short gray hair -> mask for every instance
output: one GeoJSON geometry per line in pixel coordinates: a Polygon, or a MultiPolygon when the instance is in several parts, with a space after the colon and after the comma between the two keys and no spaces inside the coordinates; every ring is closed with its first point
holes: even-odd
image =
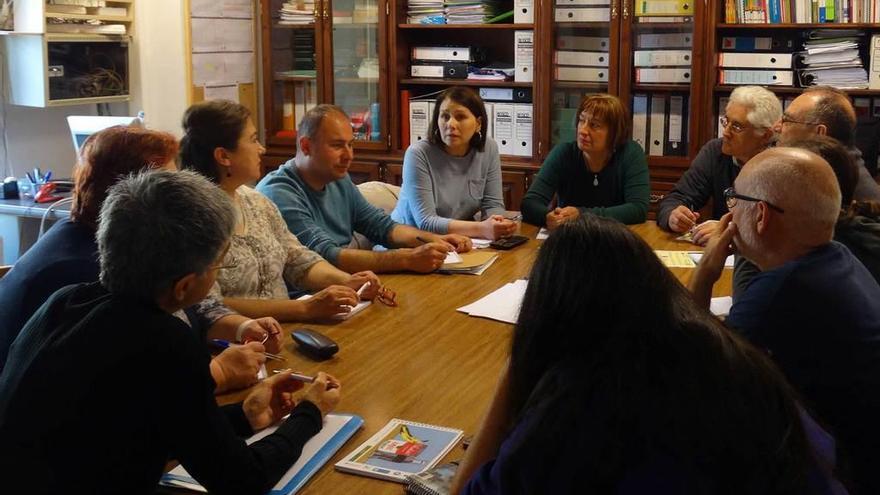
{"type": "Polygon", "coordinates": [[[350,118],[344,110],[338,106],[330,104],[320,104],[307,111],[303,116],[297,131],[297,149],[300,150],[300,138],[306,137],[312,140],[318,132],[325,117],[334,113],[338,114],[350,121],[350,118]]]}
{"type": "Polygon", "coordinates": [[[728,104],[735,103],[749,108],[747,115],[747,119],[752,126],[759,129],[765,129],[770,128],[781,118],[783,111],[782,105],[776,95],[770,91],[760,86],[742,86],[735,89],[731,94],[728,104]]]}
{"type": "Polygon", "coordinates": [[[101,268],[100,280],[109,291],[153,299],[169,289],[180,278],[191,273],[203,273],[209,269],[232,234],[236,222],[234,208],[230,199],[221,189],[197,173],[188,171],[173,172],[158,170],[129,176],[112,186],[101,210],[97,237],[101,268]]]}

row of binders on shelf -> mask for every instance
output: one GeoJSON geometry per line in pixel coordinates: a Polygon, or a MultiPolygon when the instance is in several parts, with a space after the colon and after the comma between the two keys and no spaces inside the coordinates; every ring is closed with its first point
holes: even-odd
{"type": "Polygon", "coordinates": [[[795,51],[796,38],[783,36],[765,37],[723,37],[721,44],[722,51],[718,55],[718,84],[741,85],[768,85],[805,87],[815,85],[827,85],[844,89],[867,88],[870,82],[860,55],[860,48],[864,43],[865,34],[857,30],[815,30],[805,33],[806,39],[798,48],[802,51],[795,51]]]}
{"type": "MultiPolygon", "coordinates": [[[[480,88],[479,92],[486,108],[487,122],[483,132],[497,143],[500,155],[532,157],[532,127],[533,120],[532,93],[530,88],[480,88]]],[[[410,92],[405,90],[401,92],[401,102],[404,112],[409,118],[402,123],[402,142],[413,144],[428,137],[430,121],[433,117],[435,103],[433,94],[410,99],[410,92]]]]}
{"type": "Polygon", "coordinates": [[[609,37],[562,35],[556,37],[556,46],[553,59],[555,80],[564,81],[595,82],[608,82],[609,54],[609,37]]]}
{"type": "Polygon", "coordinates": [[[788,23],[863,23],[880,22],[880,4],[875,0],[725,0],[725,23],[765,24],[788,23]]]}
{"type": "MultiPolygon", "coordinates": [[[[609,22],[611,18],[611,0],[555,0],[554,20],[558,23],[571,22],[609,22]]],[[[639,22],[671,22],[670,17],[689,16],[693,14],[693,2],[689,0],[634,0],[634,13],[639,22]]]]}
{"type": "Polygon", "coordinates": [[[458,80],[465,79],[488,80],[513,80],[517,82],[533,82],[534,32],[530,30],[514,31],[514,64],[494,62],[485,66],[486,54],[480,47],[460,46],[415,46],[411,48],[411,58],[410,75],[414,78],[433,78],[458,80]]]}
{"type": "Polygon", "coordinates": [[[688,96],[677,94],[655,94],[633,94],[632,120],[633,140],[639,144],[649,156],[686,156],[689,133],[688,118],[688,96]]]}
{"type": "Polygon", "coordinates": [[[637,48],[633,53],[633,64],[636,83],[689,83],[691,79],[692,47],[692,35],[689,31],[681,33],[651,33],[641,34],[636,37],[636,44],[637,48]]]}

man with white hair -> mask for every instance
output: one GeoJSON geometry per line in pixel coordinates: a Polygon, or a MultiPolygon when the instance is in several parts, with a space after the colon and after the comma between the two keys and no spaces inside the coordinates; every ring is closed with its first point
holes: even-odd
{"type": "Polygon", "coordinates": [[[659,226],[670,231],[682,233],[694,228],[694,242],[703,245],[718,226],[716,222],[704,222],[698,226],[700,215],[697,211],[713,199],[712,217],[705,220],[717,220],[728,211],[722,197],[723,191],[731,185],[744,164],[755,155],[768,147],[774,138],[773,127],[782,114],[782,106],[777,97],[767,89],[757,86],[742,86],[733,91],[720,121],[724,129],[722,138],[712,140],[705,144],[690,167],[684,174],[670,193],[660,202],[657,220],[659,226]]]}
{"type": "Polygon", "coordinates": [[[841,191],[830,165],[819,156],[803,149],[778,147],[760,153],[747,163],[724,197],[730,212],[720,219],[718,231],[712,235],[690,285],[696,301],[708,308],[713,284],[718,280],[732,246],[761,270],[735,302],[726,322],[757,346],[766,349],[804,399],[804,405],[830,426],[839,443],[840,458],[851,467],[852,493],[880,493],[880,478],[874,462],[880,443],[880,317],[880,285],[845,246],[831,240],[840,209],[841,191]]]}

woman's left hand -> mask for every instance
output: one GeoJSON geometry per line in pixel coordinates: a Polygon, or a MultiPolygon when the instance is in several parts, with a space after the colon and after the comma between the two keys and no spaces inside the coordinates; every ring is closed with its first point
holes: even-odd
{"type": "Polygon", "coordinates": [[[360,290],[367,282],[369,286],[365,287],[359,296],[361,301],[368,300],[373,300],[378,294],[381,284],[379,277],[371,271],[362,271],[351,275],[349,279],[343,285],[351,288],[356,291],[360,290]]]}
{"type": "Polygon", "coordinates": [[[257,431],[276,423],[291,411],[296,404],[292,394],[303,387],[303,383],[295,379],[288,373],[280,373],[260,382],[247,397],[242,404],[243,410],[253,430],[257,431]]]}

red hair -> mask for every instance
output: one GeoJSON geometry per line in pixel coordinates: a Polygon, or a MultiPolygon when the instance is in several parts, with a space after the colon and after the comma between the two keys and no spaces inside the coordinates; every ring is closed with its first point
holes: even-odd
{"type": "Polygon", "coordinates": [[[73,202],[70,216],[73,221],[97,228],[99,213],[109,188],[124,176],[141,171],[160,168],[176,157],[178,150],[177,140],[170,134],[132,126],[114,126],[91,135],[82,146],[77,167],[74,172],[74,183],[73,202]]]}

